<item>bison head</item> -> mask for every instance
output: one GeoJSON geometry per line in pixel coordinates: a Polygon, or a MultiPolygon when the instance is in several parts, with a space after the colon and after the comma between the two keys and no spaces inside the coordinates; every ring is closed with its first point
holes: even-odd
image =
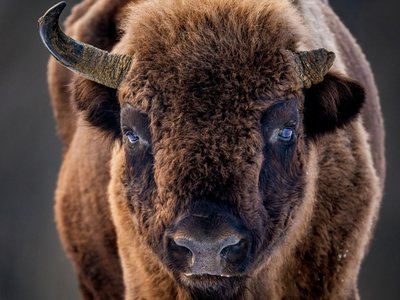
{"type": "Polygon", "coordinates": [[[112,54],[73,40],[58,30],[57,19],[64,5],[54,6],[40,21],[42,37],[51,52],[60,62],[83,76],[77,78],[73,86],[77,107],[89,123],[110,134],[115,141],[111,172],[110,199],[126,281],[134,278],[136,272],[167,278],[194,296],[209,295],[222,298],[237,297],[242,293],[249,277],[257,276],[262,269],[273,268],[283,252],[288,255],[306,228],[312,210],[315,181],[315,143],[319,138],[344,126],[358,114],[364,98],[363,88],[343,76],[328,71],[333,64],[334,54],[323,49],[299,52],[297,48],[302,42],[301,22],[291,6],[281,2],[233,1],[168,1],[157,4],[151,1],[133,7],[125,22],[124,33],[112,54]]]}

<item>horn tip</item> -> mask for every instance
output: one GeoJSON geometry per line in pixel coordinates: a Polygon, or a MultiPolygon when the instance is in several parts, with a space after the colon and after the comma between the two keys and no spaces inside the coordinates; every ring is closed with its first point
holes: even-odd
{"type": "Polygon", "coordinates": [[[331,66],[329,66],[330,68],[333,64],[336,57],[335,53],[331,51],[330,50],[327,54],[327,63],[331,66]]]}
{"type": "Polygon", "coordinates": [[[38,28],[40,37],[44,45],[57,60],[60,60],[58,56],[54,51],[54,43],[55,45],[54,37],[57,33],[59,31],[59,27],[58,23],[59,17],[66,6],[66,2],[62,1],[48,9],[44,15],[38,19],[38,28]]]}
{"type": "Polygon", "coordinates": [[[64,1],[62,1],[49,8],[43,16],[38,19],[38,22],[39,26],[43,25],[51,19],[59,17],[66,6],[66,2],[64,1]]]}

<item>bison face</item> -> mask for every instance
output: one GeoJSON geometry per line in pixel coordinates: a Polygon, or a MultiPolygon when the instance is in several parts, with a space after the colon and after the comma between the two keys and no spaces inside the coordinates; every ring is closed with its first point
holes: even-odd
{"type": "MultiPolygon", "coordinates": [[[[176,89],[169,94],[159,87],[141,83],[142,90],[132,95],[121,106],[121,120],[124,160],[120,167],[123,189],[124,200],[128,205],[137,236],[155,255],[160,265],[183,287],[195,295],[209,294],[214,296],[223,291],[225,296],[237,297],[244,289],[247,279],[256,275],[260,269],[271,267],[281,248],[292,244],[301,237],[301,233],[312,208],[315,180],[313,146],[318,137],[348,122],[359,108],[359,104],[348,106],[333,116],[325,110],[337,94],[338,90],[345,91],[343,101],[362,102],[362,91],[357,84],[329,74],[324,82],[306,91],[279,91],[279,95],[271,97],[267,89],[258,97],[253,93],[257,88],[249,88],[250,94],[243,94],[242,85],[236,90],[221,86],[233,82],[228,80],[208,90],[199,87],[196,94],[191,93],[192,87],[176,89]],[[144,95],[152,95],[145,100],[151,103],[146,110],[137,108],[144,95]]],[[[247,85],[254,81],[249,74],[247,85]]]]}
{"type": "Polygon", "coordinates": [[[293,65],[292,52],[281,49],[254,53],[254,49],[241,49],[231,44],[235,33],[225,42],[216,41],[212,31],[206,30],[196,38],[188,36],[174,46],[161,44],[165,33],[135,45],[135,61],[118,92],[121,108],[120,121],[125,159],[118,174],[122,172],[123,189],[137,233],[143,244],[150,249],[161,267],[182,287],[197,295],[208,293],[212,295],[236,296],[243,291],[248,277],[260,270],[285,238],[292,220],[305,195],[305,178],[308,155],[304,140],[303,115],[304,98],[297,72],[293,65]],[[162,49],[172,49],[166,53],[162,49]],[[219,43],[217,50],[213,45],[219,43]]]}

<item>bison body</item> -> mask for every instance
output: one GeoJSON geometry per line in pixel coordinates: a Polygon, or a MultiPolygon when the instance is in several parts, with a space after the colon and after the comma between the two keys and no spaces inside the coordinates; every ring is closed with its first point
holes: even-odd
{"type": "Polygon", "coordinates": [[[357,278],[377,216],[384,179],[383,130],[378,93],[368,63],[356,42],[325,1],[315,0],[282,1],[274,0],[181,0],[129,0],[85,0],[74,8],[65,25],[67,35],[103,50],[132,57],[132,62],[123,80],[113,88],[87,79],[68,70],[51,58],[49,65],[49,85],[59,133],[64,146],[64,155],[56,192],[56,220],[62,242],[76,269],[83,298],[88,299],[358,299],[357,278]],[[298,68],[294,66],[294,52],[325,48],[336,53],[335,65],[320,79],[299,78],[298,68]]]}

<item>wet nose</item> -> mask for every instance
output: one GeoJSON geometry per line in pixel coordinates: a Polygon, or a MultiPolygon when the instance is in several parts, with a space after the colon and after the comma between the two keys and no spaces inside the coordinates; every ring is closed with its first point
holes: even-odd
{"type": "Polygon", "coordinates": [[[174,241],[177,246],[183,247],[189,250],[191,254],[190,270],[187,275],[201,274],[220,275],[224,275],[223,266],[226,259],[230,257],[233,252],[237,252],[237,248],[241,248],[241,241],[238,236],[231,235],[211,241],[197,240],[192,237],[180,237],[174,238],[174,241]]]}
{"type": "Polygon", "coordinates": [[[196,227],[190,226],[181,226],[169,237],[170,241],[170,246],[168,250],[170,254],[178,259],[186,257],[186,261],[183,272],[187,275],[201,275],[205,274],[212,275],[224,276],[228,277],[240,271],[238,266],[243,266],[248,258],[250,244],[247,236],[231,227],[227,226],[223,226],[219,228],[208,228],[203,223],[202,225],[192,221],[191,224],[196,224],[196,227]]]}

